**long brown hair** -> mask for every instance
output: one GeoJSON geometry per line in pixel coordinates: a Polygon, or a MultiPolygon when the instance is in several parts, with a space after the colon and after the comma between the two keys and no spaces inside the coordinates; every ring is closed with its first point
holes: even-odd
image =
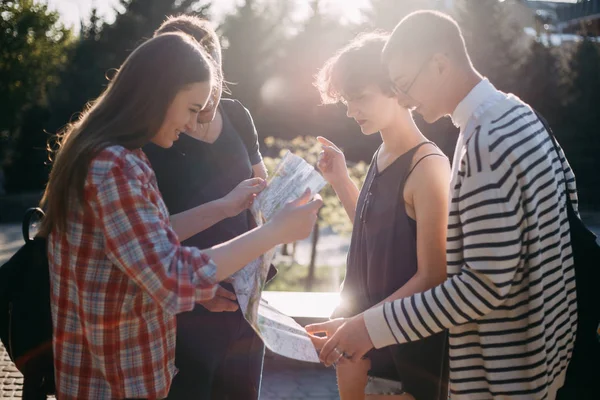
{"type": "Polygon", "coordinates": [[[141,148],[160,130],[168,108],[179,91],[193,83],[212,81],[217,78],[216,68],[196,41],[181,33],[169,33],[152,38],[141,45],[130,54],[102,94],[94,101],[89,103],[77,121],[69,125],[58,136],[58,149],[41,204],[47,211],[41,225],[40,236],[46,236],[55,228],[65,231],[69,208],[82,204],[84,186],[90,162],[100,151],[109,146],[119,145],[129,149],[141,148]]]}

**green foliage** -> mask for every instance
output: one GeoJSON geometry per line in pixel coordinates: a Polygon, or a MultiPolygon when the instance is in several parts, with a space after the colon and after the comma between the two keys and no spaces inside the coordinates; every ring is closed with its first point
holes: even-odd
{"type": "Polygon", "coordinates": [[[7,146],[2,148],[12,147],[17,136],[24,112],[32,106],[45,103],[47,94],[58,82],[58,72],[67,60],[66,51],[71,41],[71,32],[58,22],[59,18],[58,13],[49,11],[47,4],[30,0],[10,1],[2,0],[0,4],[0,110],[0,139],[6,142],[7,146]]]}
{"type": "MultiPolygon", "coordinates": [[[[265,157],[265,163],[271,175],[280,160],[287,150],[303,158],[310,164],[316,167],[318,156],[321,150],[321,146],[314,137],[298,137],[290,141],[286,140],[270,137],[265,139],[265,144],[268,150],[276,150],[280,155],[276,157],[265,157]]],[[[348,235],[352,232],[352,224],[338,198],[331,186],[327,185],[320,193],[323,199],[324,205],[319,214],[321,227],[331,227],[336,233],[348,235]]],[[[366,176],[368,165],[363,162],[349,164],[348,168],[351,178],[357,185],[360,189],[366,176]]]]}
{"type": "MultiPolygon", "coordinates": [[[[273,280],[268,283],[265,290],[276,291],[303,292],[307,288],[308,266],[294,264],[281,263],[277,265],[278,273],[273,280]]],[[[335,292],[339,291],[339,287],[344,278],[345,272],[344,266],[333,267],[324,265],[316,268],[312,284],[311,291],[318,292],[335,292]]]]}

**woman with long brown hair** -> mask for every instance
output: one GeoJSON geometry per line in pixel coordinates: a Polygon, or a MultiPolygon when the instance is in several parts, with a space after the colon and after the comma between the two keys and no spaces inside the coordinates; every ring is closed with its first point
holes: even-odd
{"type": "Polygon", "coordinates": [[[42,203],[47,212],[40,233],[47,236],[50,273],[57,397],[61,399],[154,399],[166,397],[175,371],[175,314],[193,309],[196,303],[212,299],[219,282],[280,242],[290,242],[308,236],[321,203],[320,199],[310,202],[308,194],[290,204],[268,223],[224,244],[203,251],[181,245],[157,186],[154,174],[141,148],[149,142],[169,148],[183,131],[194,130],[199,112],[205,107],[214,86],[219,80],[212,62],[196,42],[183,34],[171,33],[148,40],[131,53],[101,96],[85,109],[78,121],[67,127],[60,140],[60,145],[42,203]]]}

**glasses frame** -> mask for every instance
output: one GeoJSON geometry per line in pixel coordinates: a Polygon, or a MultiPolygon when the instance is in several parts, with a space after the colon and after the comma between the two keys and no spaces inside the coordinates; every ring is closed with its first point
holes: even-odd
{"type": "Polygon", "coordinates": [[[398,85],[394,82],[392,82],[392,91],[398,96],[402,96],[408,98],[412,103],[416,104],[415,109],[421,103],[417,101],[410,95],[410,91],[422,73],[425,68],[433,58],[433,56],[429,56],[419,67],[414,77],[406,89],[402,89],[398,87],[398,85]]]}

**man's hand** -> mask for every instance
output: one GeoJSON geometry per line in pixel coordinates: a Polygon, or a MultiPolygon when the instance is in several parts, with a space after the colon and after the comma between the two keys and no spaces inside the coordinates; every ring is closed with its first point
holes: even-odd
{"type": "Polygon", "coordinates": [[[317,350],[321,350],[329,338],[334,335],[337,330],[348,320],[340,317],[323,323],[311,324],[306,326],[305,329],[309,335],[310,339],[317,350]],[[325,333],[325,336],[315,336],[316,333],[325,333]]]}
{"type": "Polygon", "coordinates": [[[360,314],[355,317],[345,322],[333,335],[325,344],[321,350],[320,355],[320,359],[326,366],[330,366],[339,360],[342,354],[351,361],[354,362],[360,361],[367,352],[374,347],[367,330],[364,320],[363,314],[360,314]]]}
{"type": "Polygon", "coordinates": [[[212,312],[231,312],[235,311],[240,307],[236,301],[236,295],[219,285],[216,292],[215,297],[207,301],[199,303],[208,310],[212,312]]]}

